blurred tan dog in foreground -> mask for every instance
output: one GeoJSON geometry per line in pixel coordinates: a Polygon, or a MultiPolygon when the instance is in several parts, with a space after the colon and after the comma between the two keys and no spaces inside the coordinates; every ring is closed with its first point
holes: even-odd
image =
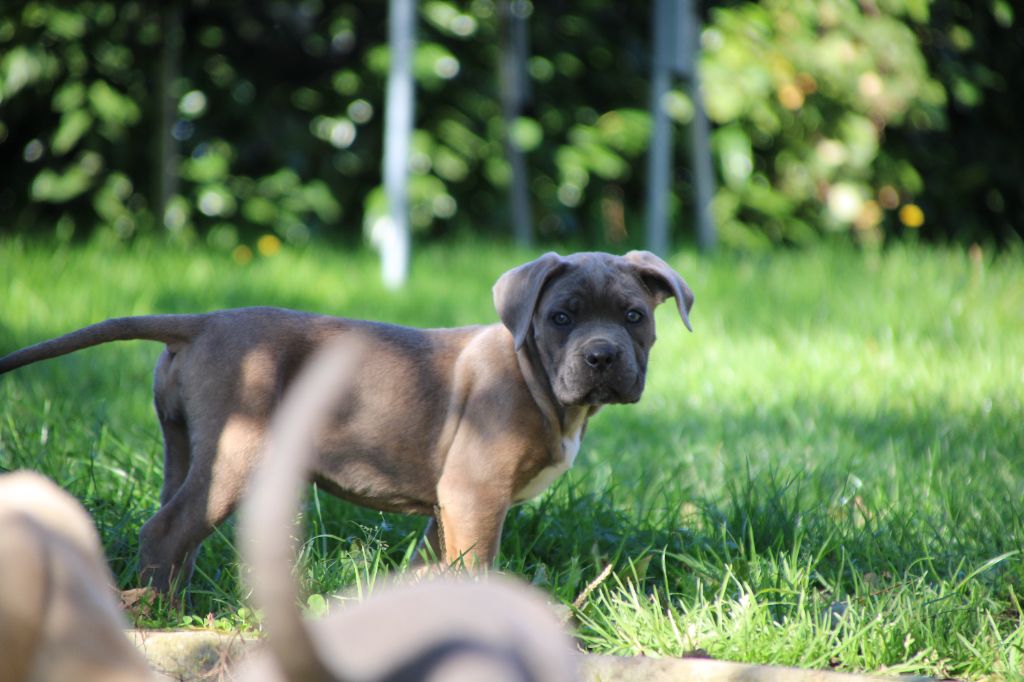
{"type": "Polygon", "coordinates": [[[30,472],[16,472],[0,476],[0,682],[38,681],[109,682],[135,682],[154,679],[144,659],[124,635],[125,623],[115,598],[113,577],[106,563],[97,531],[80,503],[44,476],[30,472]]]}
{"type": "Polygon", "coordinates": [[[298,593],[291,567],[296,552],[291,539],[303,484],[315,454],[315,440],[340,400],[351,392],[353,374],[367,349],[337,342],[327,345],[298,377],[273,419],[267,448],[241,509],[239,532],[243,557],[250,566],[254,603],[265,615],[267,650],[244,663],[238,679],[299,682],[342,680],[469,682],[569,682],[578,678],[576,654],[572,642],[539,592],[521,583],[495,575],[459,580],[457,576],[375,588],[372,597],[315,622],[304,622],[297,607],[298,593]]]}

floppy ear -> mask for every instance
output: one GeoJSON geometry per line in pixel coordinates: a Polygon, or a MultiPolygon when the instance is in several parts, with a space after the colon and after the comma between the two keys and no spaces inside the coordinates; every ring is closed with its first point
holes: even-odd
{"type": "Polygon", "coordinates": [[[669,295],[675,298],[680,316],[686,328],[692,332],[692,328],[688,316],[694,302],[694,295],[682,277],[663,260],[651,252],[645,251],[630,251],[622,257],[634,268],[636,273],[654,296],[660,305],[669,295]]]}
{"type": "Polygon", "coordinates": [[[539,258],[508,271],[501,276],[493,287],[494,304],[502,322],[513,334],[516,351],[520,350],[528,334],[534,312],[544,285],[549,278],[565,266],[566,261],[556,253],[550,252],[539,258]]]}

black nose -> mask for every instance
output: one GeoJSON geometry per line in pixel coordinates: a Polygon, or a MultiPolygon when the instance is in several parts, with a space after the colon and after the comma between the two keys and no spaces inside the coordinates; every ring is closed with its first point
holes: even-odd
{"type": "Polygon", "coordinates": [[[591,346],[584,351],[584,361],[591,367],[599,371],[605,371],[614,364],[619,356],[620,352],[615,346],[605,343],[599,343],[591,346]]]}

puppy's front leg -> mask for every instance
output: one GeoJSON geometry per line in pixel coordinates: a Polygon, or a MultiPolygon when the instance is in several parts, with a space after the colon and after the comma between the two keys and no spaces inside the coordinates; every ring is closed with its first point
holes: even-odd
{"type": "Polygon", "coordinates": [[[507,488],[500,486],[473,484],[456,476],[443,476],[438,486],[438,500],[437,521],[441,548],[445,562],[450,565],[463,563],[468,568],[489,568],[496,557],[504,521],[511,503],[507,488]]]}
{"type": "Polygon", "coordinates": [[[497,555],[503,524],[513,500],[517,480],[524,469],[529,470],[544,453],[542,445],[549,428],[543,415],[536,407],[531,394],[523,384],[514,358],[506,364],[493,362],[490,355],[486,353],[478,357],[471,354],[460,360],[468,368],[456,387],[457,403],[449,415],[458,415],[457,427],[446,450],[436,490],[437,507],[435,511],[443,559],[450,564],[463,562],[468,567],[489,567],[497,555]]]}

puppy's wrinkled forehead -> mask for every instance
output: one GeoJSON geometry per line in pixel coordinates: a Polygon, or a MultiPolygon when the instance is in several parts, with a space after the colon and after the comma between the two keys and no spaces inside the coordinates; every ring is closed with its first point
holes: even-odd
{"type": "Polygon", "coordinates": [[[541,297],[541,307],[557,302],[564,303],[580,303],[618,305],[639,299],[645,300],[650,298],[650,294],[628,264],[621,262],[621,258],[601,253],[581,253],[572,255],[566,258],[568,262],[562,275],[549,281],[541,297]]]}

